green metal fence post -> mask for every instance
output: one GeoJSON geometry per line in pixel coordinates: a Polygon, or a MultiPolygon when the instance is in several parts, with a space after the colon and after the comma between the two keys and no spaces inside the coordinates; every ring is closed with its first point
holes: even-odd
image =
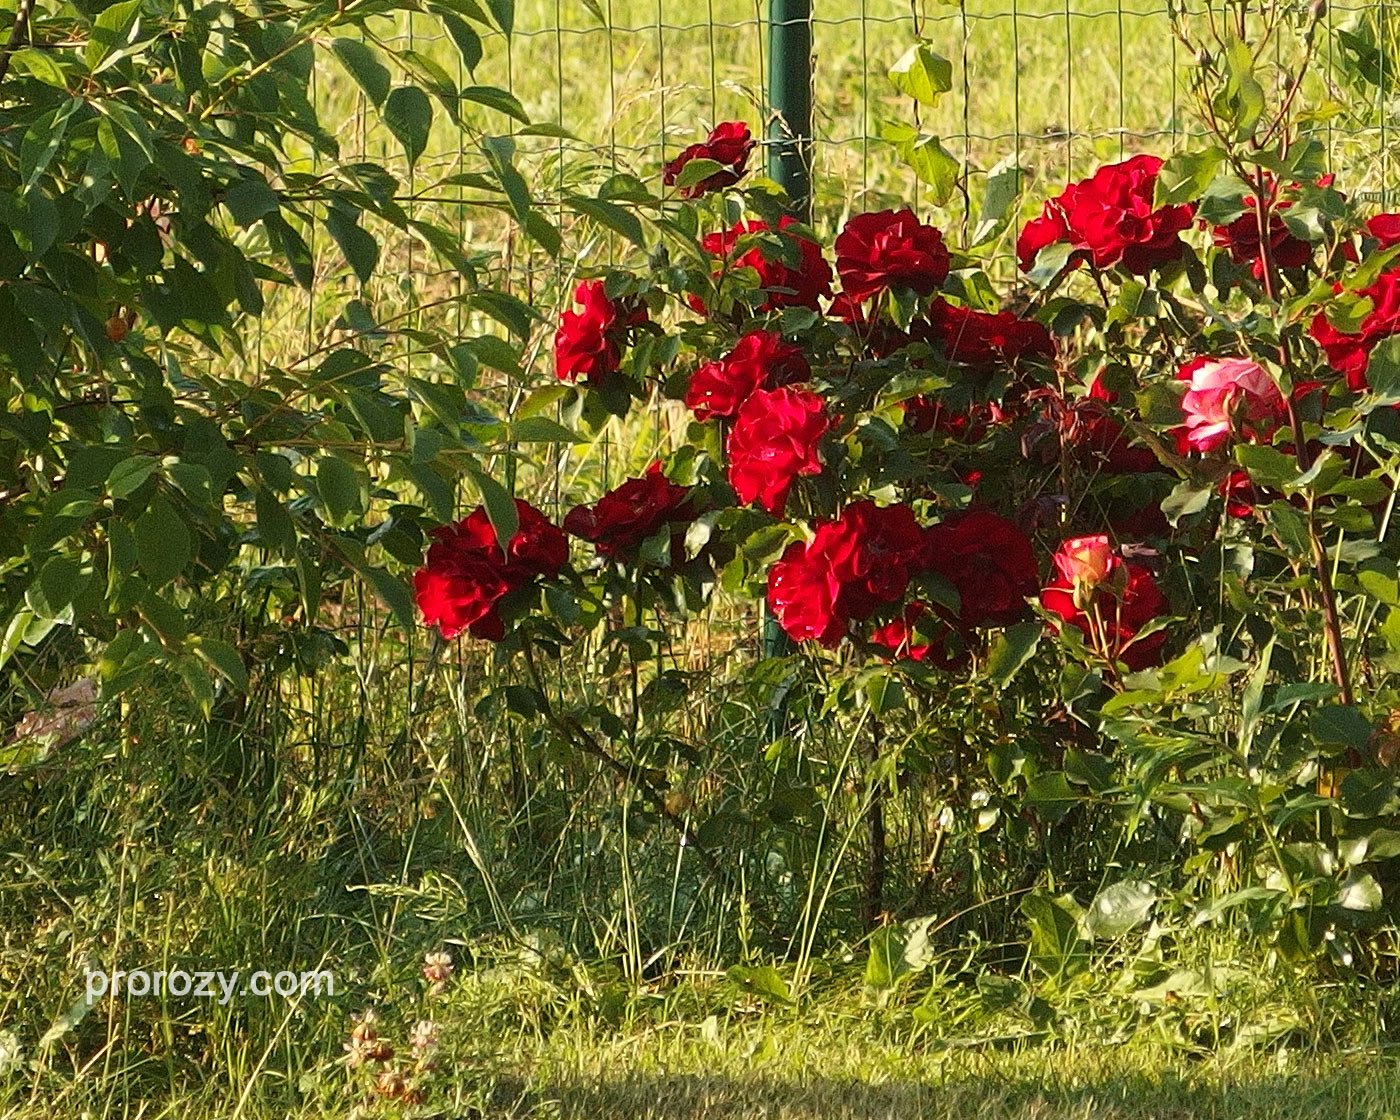
{"type": "MultiPolygon", "coordinates": [[[[792,216],[804,223],[811,220],[812,92],[812,6],[810,0],[770,0],[768,34],[769,64],[768,85],[772,116],[768,128],[768,169],[770,175],[788,194],[792,216]]],[[[795,648],[765,604],[762,628],[762,650],[765,657],[784,656],[795,648]]],[[[776,736],[785,729],[785,704],[780,704],[771,721],[771,733],[776,736]]]]}
{"type": "Polygon", "coordinates": [[[812,0],[770,0],[768,37],[769,51],[769,88],[772,116],[768,130],[768,164],[770,176],[785,188],[791,201],[791,214],[800,221],[809,222],[811,215],[812,92],[812,0]]]}

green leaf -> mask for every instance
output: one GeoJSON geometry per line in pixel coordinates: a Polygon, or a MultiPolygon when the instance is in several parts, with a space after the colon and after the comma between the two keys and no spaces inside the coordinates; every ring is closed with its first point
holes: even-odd
{"type": "Polygon", "coordinates": [[[1111,940],[1121,937],[1148,920],[1157,900],[1157,891],[1151,884],[1142,880],[1123,880],[1102,889],[1090,905],[1084,917],[1085,931],[1096,940],[1111,940]]]}
{"type": "Polygon", "coordinates": [[[1252,481],[1264,487],[1277,489],[1292,481],[1297,475],[1297,464],[1293,458],[1270,447],[1241,442],[1235,449],[1235,459],[1248,473],[1252,481]]]}
{"type": "Polygon", "coordinates": [[[1072,899],[1064,898],[1056,899],[1038,891],[1026,896],[1019,906],[1030,928],[1029,956],[1032,963],[1050,979],[1067,978],[1087,968],[1087,956],[1083,942],[1079,935],[1072,899]]]}
{"type": "Polygon", "coordinates": [[[1377,408],[1400,404],[1400,336],[1390,336],[1380,341],[1371,349],[1365,372],[1368,387],[1366,412],[1370,412],[1377,408]]]}
{"type": "Polygon", "coordinates": [[[1198,513],[1205,509],[1216,494],[1216,490],[1211,487],[1199,487],[1190,480],[1181,480],[1161,503],[1160,508],[1170,525],[1177,526],[1182,518],[1198,513]]]}
{"type": "Polygon", "coordinates": [[[38,118],[25,133],[20,148],[20,173],[23,181],[21,190],[30,191],[45,171],[61,146],[71,117],[84,104],[80,98],[70,98],[54,109],[38,118]]]}
{"type": "Polygon", "coordinates": [[[489,520],[503,549],[514,537],[518,529],[518,513],[514,500],[504,487],[474,464],[466,466],[466,472],[478,489],[489,520]]]}
{"type": "Polygon", "coordinates": [[[363,283],[367,283],[371,278],[379,260],[379,246],[377,240],[359,225],[360,210],[333,203],[326,213],[325,225],[359,279],[363,283]]]}
{"type": "Polygon", "coordinates": [[[246,692],[248,685],[247,671],[240,656],[233,646],[221,640],[205,637],[199,637],[193,640],[194,651],[215,670],[231,687],[240,692],[246,692]]]}
{"type": "Polygon", "coordinates": [[[551,419],[541,416],[531,416],[517,420],[509,425],[509,439],[518,443],[556,443],[575,444],[586,442],[584,437],[551,419]]]}
{"type": "Polygon", "coordinates": [[[192,541],[190,533],[183,520],[168,500],[158,492],[132,528],[137,550],[137,559],[140,570],[156,588],[168,583],[184,571],[192,556],[192,541]]]}
{"type": "Polygon", "coordinates": [[[362,488],[359,475],[349,463],[335,455],[325,455],[319,461],[316,478],[317,490],[333,523],[338,524],[343,522],[353,513],[357,514],[363,511],[362,488]]]}
{"type": "Polygon", "coordinates": [[[389,93],[384,103],[381,115],[386,126],[404,147],[410,165],[415,164],[426,148],[434,115],[431,101],[421,89],[413,86],[399,86],[389,93]]]}
{"type": "Polygon", "coordinates": [[[513,32],[515,16],[515,0],[487,0],[488,6],[498,25],[508,38],[513,32]]]}
{"type": "Polygon", "coordinates": [[[1229,118],[1235,127],[1236,139],[1243,141],[1252,137],[1265,107],[1264,89],[1254,75],[1254,59],[1249,47],[1231,34],[1222,55],[1227,78],[1226,86],[1213,100],[1215,110],[1219,115],[1229,118]]]}
{"type": "Polygon", "coordinates": [[[83,572],[77,560],[66,556],[56,556],[47,561],[25,593],[25,602],[35,619],[55,621],[69,625],[74,618],[73,604],[86,587],[91,575],[83,572]]]}
{"type": "Polygon", "coordinates": [[[33,612],[25,608],[20,608],[10,619],[0,640],[0,667],[2,667],[11,659],[22,643],[26,632],[35,620],[33,612]]]}
{"type": "Polygon", "coordinates": [[[707,158],[692,158],[682,167],[676,177],[674,185],[678,189],[687,189],[697,186],[714,175],[726,170],[728,166],[715,160],[707,158]]]}
{"type": "Polygon", "coordinates": [[[379,108],[384,102],[389,93],[391,82],[390,72],[380,61],[375,51],[357,39],[337,38],[332,43],[332,50],[375,107],[379,108]]]}
{"type": "Polygon", "coordinates": [[[645,249],[644,231],[640,220],[631,212],[609,201],[570,194],[564,199],[570,208],[623,236],[640,248],[645,249]]]}
{"type": "Polygon", "coordinates": [[[1220,148],[1212,147],[1199,152],[1183,152],[1169,157],[1160,169],[1156,183],[1154,205],[1158,207],[1188,203],[1198,200],[1215,178],[1220,165],[1226,156],[1220,148]]]}
{"type": "Polygon", "coordinates": [[[1084,798],[1070,784],[1065,771],[1043,771],[1031,779],[1026,788],[1025,799],[1027,803],[1036,807],[1044,815],[1052,819],[1059,819],[1084,798]]]}
{"type": "Polygon", "coordinates": [[[479,35],[466,21],[449,12],[439,12],[438,15],[457,48],[466,69],[474,74],[475,69],[482,59],[483,55],[482,43],[479,35]]]}
{"type": "Polygon", "coordinates": [[[235,223],[244,229],[257,221],[278,210],[280,206],[280,198],[263,177],[255,172],[248,172],[245,177],[229,189],[225,196],[224,201],[235,223]]]}
{"type": "Polygon", "coordinates": [[[84,50],[84,63],[90,72],[97,73],[102,62],[116,50],[130,40],[143,0],[126,0],[106,8],[97,15],[84,50]]]}
{"type": "Polygon", "coordinates": [[[524,124],[530,124],[529,117],[519,100],[512,94],[497,87],[487,86],[467,86],[460,91],[460,98],[465,101],[471,101],[502,113],[524,124]]]}
{"type": "Polygon", "coordinates": [[[870,937],[865,982],[868,987],[877,992],[888,992],[907,976],[925,970],[936,958],[928,932],[936,919],[930,916],[877,928],[870,937]]]}
{"type": "Polygon", "coordinates": [[[295,527],[291,515],[276,494],[266,487],[260,487],[255,494],[255,513],[259,544],[270,551],[283,554],[291,552],[295,545],[295,527]]]}
{"type": "Polygon", "coordinates": [[[995,639],[986,663],[986,676],[1004,689],[1033,655],[1043,634],[1043,625],[1038,621],[1027,621],[1013,626],[995,639]]]}
{"type": "Polygon", "coordinates": [[[737,965],[730,968],[727,973],[727,979],[746,993],[758,996],[769,1002],[781,1005],[791,1005],[793,1001],[788,986],[776,969],[771,966],[745,966],[737,965]]]}
{"type": "Polygon", "coordinates": [[[117,463],[108,474],[104,488],[110,496],[116,499],[128,497],[143,485],[159,466],[159,461],[151,455],[134,455],[117,463]]]}
{"type": "Polygon", "coordinates": [[[934,53],[926,44],[918,43],[911,47],[889,70],[890,80],[900,92],[925,105],[935,106],[943,94],[952,89],[952,66],[950,61],[934,53]]]}
{"type": "Polygon", "coordinates": [[[1361,749],[1365,747],[1373,730],[1371,722],[1353,705],[1336,704],[1318,708],[1313,712],[1310,722],[1310,728],[1313,738],[1322,745],[1361,749]]]}
{"type": "Polygon", "coordinates": [[[1021,194],[1025,174],[1013,154],[1002,159],[987,173],[983,200],[977,223],[969,247],[976,247],[987,243],[1000,234],[1014,215],[1015,205],[1021,194]]]}
{"type": "Polygon", "coordinates": [[[487,136],[482,139],[481,147],[494,174],[506,195],[512,212],[519,221],[524,222],[529,215],[532,203],[528,185],[513,163],[515,144],[509,136],[487,136]]]}
{"type": "Polygon", "coordinates": [[[932,201],[937,205],[944,205],[952,196],[957,184],[961,167],[957,159],[943,148],[938,137],[930,135],[921,135],[916,139],[899,145],[898,150],[901,157],[919,179],[932,188],[932,201]]]}

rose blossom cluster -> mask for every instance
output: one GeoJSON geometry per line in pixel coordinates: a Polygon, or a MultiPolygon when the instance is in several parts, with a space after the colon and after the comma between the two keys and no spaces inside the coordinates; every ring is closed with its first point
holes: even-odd
{"type": "Polygon", "coordinates": [[[930,632],[942,638],[957,634],[965,643],[975,629],[1012,624],[1023,616],[1039,585],[1032,542],[1009,521],[987,510],[966,511],[923,529],[908,505],[879,506],[867,499],[849,504],[837,519],[817,524],[810,541],[792,542],[769,573],[767,600],[775,617],[793,640],[812,640],[831,648],[853,634],[854,626],[897,607],[898,615],[873,631],[869,640],[891,653],[919,660],[950,661],[947,650],[912,638],[917,622],[927,616],[930,632]],[[904,603],[912,583],[927,575],[939,576],[957,595],[958,609],[917,599],[904,603]]]}
{"type": "MultiPolygon", "coordinates": [[[[766,604],[788,636],[832,649],[847,640],[876,653],[956,669],[981,642],[980,632],[1017,623],[1037,600],[1052,629],[1076,631],[1095,656],[1139,670],[1163,657],[1170,604],[1139,552],[1113,543],[1171,533],[1157,499],[1097,522],[1113,530],[1069,538],[1039,561],[1034,537],[1064,517],[1023,506],[1010,518],[988,507],[978,489],[969,508],[951,511],[915,470],[899,477],[903,500],[873,499],[841,487],[862,407],[850,373],[857,363],[935,373],[953,387],[902,399],[904,434],[936,434],[966,450],[994,430],[1021,421],[1023,454],[1043,446],[1042,463],[1106,479],[1123,490],[1150,489],[1172,455],[1126,413],[1134,373],[1121,364],[1080,384],[1044,323],[1023,313],[971,306],[943,233],[906,208],[851,215],[834,241],[831,262],[811,230],[792,221],[739,220],[699,238],[715,288],[684,293],[683,304],[706,318],[708,337],[726,339],[672,391],[714,438],[704,443],[716,471],[703,488],[668,479],[661,462],[565,515],[561,531],[520,502],[520,530],[502,551],[482,510],[437,532],[415,584],[424,619],[444,633],[500,639],[511,595],[566,568],[565,533],[592,546],[599,559],[626,566],[683,567],[687,528],[706,510],[729,501],[807,525],[767,571],[766,604]],[[827,341],[808,336],[803,312],[814,312],[827,341]],[[855,356],[832,352],[832,335],[855,356]]],[[[1140,154],[1067,186],[1021,229],[1016,248],[1021,269],[1031,271],[1052,245],[1065,273],[1077,268],[1143,276],[1185,260],[1194,204],[1155,205],[1160,159],[1140,154]]],[[[1178,456],[1198,456],[1233,516],[1246,516],[1260,492],[1229,460],[1236,442],[1286,445],[1298,423],[1292,409],[1317,383],[1291,378],[1291,397],[1280,388],[1281,373],[1244,354],[1214,352],[1180,357],[1173,364],[1180,421],[1168,429],[1178,456]]],[[[620,370],[623,352],[639,330],[660,331],[638,297],[610,297],[602,280],[580,283],[554,337],[557,377],[596,390],[620,370]]],[[[1347,331],[1319,312],[1309,332],[1351,389],[1362,391],[1371,350],[1400,329],[1400,266],[1355,292],[1368,305],[1347,331]]],[[[1216,249],[1258,280],[1269,267],[1299,271],[1315,263],[1313,248],[1277,216],[1294,197],[1264,180],[1273,218],[1262,236],[1255,212],[1208,230],[1216,249]]],[[[720,167],[678,192],[687,199],[735,185],[744,175],[754,142],[746,125],[726,121],[665,166],[665,182],[675,186],[689,163],[702,158],[720,167]]],[[[1383,214],[1366,225],[1362,247],[1400,243],[1400,216],[1383,214]]],[[[944,474],[976,487],[983,474],[954,460],[944,474]]],[[[944,454],[944,442],[909,440],[915,455],[944,454]]]]}
{"type": "Polygon", "coordinates": [[[568,545],[563,533],[526,501],[515,499],[518,527],[504,551],[484,507],[479,507],[459,522],[433,530],[424,566],[414,574],[416,599],[426,625],[436,626],[443,637],[450,639],[465,630],[475,637],[499,641],[506,631],[502,611],[507,599],[525,590],[539,579],[557,576],[567,562],[568,545]]]}

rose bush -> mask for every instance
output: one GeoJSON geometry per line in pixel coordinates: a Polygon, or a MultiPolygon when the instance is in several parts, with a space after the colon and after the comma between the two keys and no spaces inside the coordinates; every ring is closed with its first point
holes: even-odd
{"type": "MultiPolygon", "coordinates": [[[[1395,216],[1363,214],[1325,171],[1318,141],[1276,130],[1266,145],[1241,123],[1218,134],[1245,138],[1170,158],[1140,153],[1054,191],[1016,230],[1010,198],[980,218],[981,239],[959,245],[958,223],[905,208],[851,215],[826,251],[814,229],[793,221],[766,183],[732,191],[743,163],[711,139],[666,166],[683,199],[653,200],[655,230],[678,248],[581,284],[559,330],[555,370],[568,383],[560,415],[593,432],[641,402],[683,417],[658,465],[567,515],[563,527],[589,546],[548,586],[548,606],[499,631],[490,605],[508,599],[498,567],[430,554],[424,586],[436,596],[428,622],[498,638],[507,650],[581,640],[592,627],[659,660],[663,628],[719,598],[761,611],[799,650],[778,659],[792,679],[822,680],[821,713],[850,707],[908,732],[898,752],[876,737],[865,756],[871,865],[883,859],[882,799],[917,767],[950,781],[931,796],[975,835],[990,799],[1011,819],[1122,812],[1128,838],[1146,819],[1193,851],[1183,866],[1248,879],[1272,909],[1264,922],[1290,954],[1310,954],[1347,921],[1345,891],[1374,871],[1336,845],[1392,820],[1400,798],[1374,739],[1400,697],[1389,674],[1400,662],[1400,596],[1391,515],[1400,451],[1400,269],[1392,264],[1395,216]],[[1006,300],[996,298],[990,248],[1005,231],[1027,280],[1006,300]],[[949,742],[936,730],[957,704],[987,715],[987,735],[949,742]],[[626,366],[624,409],[590,402],[626,366]],[[1328,860],[1310,862],[1262,839],[1330,848],[1328,860]]],[[[863,884],[866,920],[878,916],[883,870],[863,884]]],[[[575,739],[589,713],[553,725],[575,739]]],[[[724,843],[721,824],[700,836],[724,843]]]]}

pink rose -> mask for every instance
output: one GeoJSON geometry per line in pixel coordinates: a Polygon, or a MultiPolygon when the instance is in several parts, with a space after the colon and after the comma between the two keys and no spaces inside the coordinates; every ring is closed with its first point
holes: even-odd
{"type": "Polygon", "coordinates": [[[1181,368],[1176,376],[1190,385],[1181,402],[1186,419],[1177,436],[1184,449],[1210,452],[1228,440],[1232,433],[1250,439],[1268,430],[1286,415],[1286,402],[1270,375],[1258,364],[1248,359],[1199,357],[1181,368]]]}
{"type": "Polygon", "coordinates": [[[1120,563],[1106,534],[1099,534],[1065,540],[1053,558],[1055,567],[1060,577],[1069,585],[1091,590],[1110,576],[1120,563]]]}

